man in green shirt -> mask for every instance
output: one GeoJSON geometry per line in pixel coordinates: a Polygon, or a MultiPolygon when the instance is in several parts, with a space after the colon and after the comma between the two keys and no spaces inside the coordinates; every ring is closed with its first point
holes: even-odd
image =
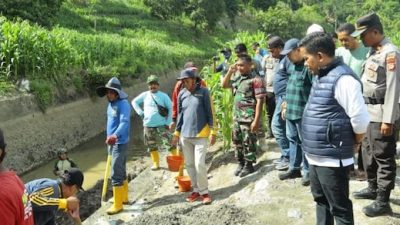
{"type": "MultiPolygon", "coordinates": [[[[361,77],[363,65],[367,57],[367,55],[370,49],[369,47],[365,47],[360,41],[350,35],[355,31],[355,26],[349,23],[345,23],[340,26],[337,30],[338,38],[342,46],[338,48],[335,52],[336,56],[341,57],[344,63],[349,66],[358,77],[361,77]]],[[[359,147],[357,158],[358,171],[357,169],[355,172],[358,180],[366,180],[366,175],[364,171],[362,156],[361,145],[359,147]]]]}
{"type": "Polygon", "coordinates": [[[343,62],[347,65],[360,77],[362,73],[362,66],[365,61],[370,48],[365,47],[364,45],[355,38],[350,35],[355,31],[355,26],[349,23],[345,23],[340,26],[337,30],[338,39],[342,46],[336,49],[335,55],[342,58],[343,62]]]}

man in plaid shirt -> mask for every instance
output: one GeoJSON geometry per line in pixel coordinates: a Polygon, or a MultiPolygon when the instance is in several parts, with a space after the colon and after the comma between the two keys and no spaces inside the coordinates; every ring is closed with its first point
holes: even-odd
{"type": "Polygon", "coordinates": [[[302,185],[307,186],[310,184],[309,176],[308,163],[301,148],[301,141],[299,136],[300,130],[300,126],[304,109],[308,99],[312,85],[312,75],[304,64],[304,60],[298,46],[299,40],[294,38],[289,40],[285,44],[284,49],[281,53],[282,55],[286,55],[293,64],[293,65],[289,71],[289,77],[286,92],[286,100],[282,105],[282,115],[283,119],[286,119],[286,135],[290,143],[290,157],[289,170],[286,172],[279,175],[280,180],[297,178],[302,176],[302,185]],[[302,161],[303,163],[303,176],[301,175],[300,168],[302,161]]]}

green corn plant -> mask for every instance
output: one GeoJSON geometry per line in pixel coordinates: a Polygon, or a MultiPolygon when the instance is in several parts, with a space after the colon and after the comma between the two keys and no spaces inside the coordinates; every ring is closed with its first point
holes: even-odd
{"type": "Polygon", "coordinates": [[[219,134],[223,141],[223,147],[225,150],[229,150],[231,146],[232,139],[233,117],[233,112],[232,114],[233,106],[233,99],[232,95],[231,90],[227,89],[223,89],[220,84],[220,73],[212,73],[211,67],[207,66],[202,69],[200,74],[206,82],[211,94],[214,105],[214,112],[217,121],[219,134]]]}

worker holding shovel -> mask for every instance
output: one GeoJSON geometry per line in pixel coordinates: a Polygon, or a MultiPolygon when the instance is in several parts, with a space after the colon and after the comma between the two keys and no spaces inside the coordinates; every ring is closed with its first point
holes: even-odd
{"type": "MultiPolygon", "coordinates": [[[[109,80],[105,86],[98,87],[96,91],[99,97],[107,96],[109,102],[107,110],[107,137],[105,142],[108,146],[108,153],[107,168],[109,165],[109,161],[111,161],[111,181],[113,188],[113,204],[107,211],[108,215],[116,214],[123,210],[123,203],[128,203],[128,183],[126,173],[126,152],[128,147],[130,128],[130,121],[131,111],[129,103],[127,100],[128,95],[122,90],[120,81],[115,76],[109,80]]],[[[106,178],[103,182],[107,182],[106,178]]]]}

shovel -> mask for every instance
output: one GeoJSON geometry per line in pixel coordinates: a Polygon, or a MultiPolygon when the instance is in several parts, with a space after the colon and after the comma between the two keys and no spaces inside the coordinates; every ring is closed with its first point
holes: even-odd
{"type": "Polygon", "coordinates": [[[106,167],[105,171],[103,184],[102,191],[101,199],[102,203],[106,202],[106,196],[108,181],[108,179],[110,171],[112,157],[111,152],[112,145],[109,145],[108,148],[108,154],[107,158],[106,167]]]}

